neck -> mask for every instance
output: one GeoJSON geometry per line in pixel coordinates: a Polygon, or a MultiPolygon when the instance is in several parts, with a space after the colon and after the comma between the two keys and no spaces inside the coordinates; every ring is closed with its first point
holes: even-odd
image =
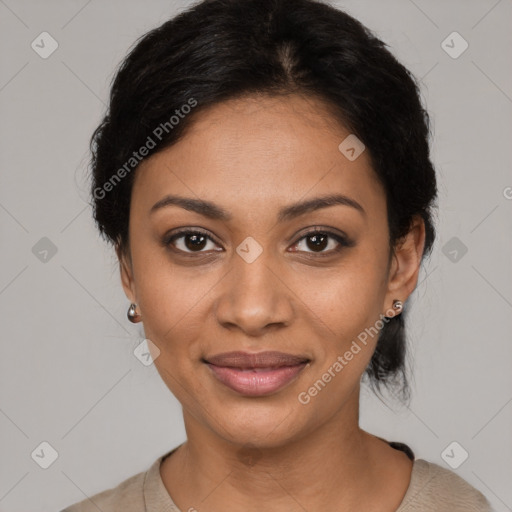
{"type": "Polygon", "coordinates": [[[273,446],[251,443],[234,443],[221,437],[184,411],[187,442],[162,464],[161,473],[164,484],[178,506],[183,511],[206,508],[210,511],[259,510],[266,508],[276,511],[305,510],[348,510],[361,509],[367,499],[367,510],[371,510],[372,496],[368,489],[385,492],[382,470],[389,468],[382,464],[383,450],[395,451],[384,443],[360,429],[358,424],[359,406],[359,394],[358,389],[352,400],[348,401],[328,423],[311,427],[308,433],[299,438],[290,439],[273,446]]]}

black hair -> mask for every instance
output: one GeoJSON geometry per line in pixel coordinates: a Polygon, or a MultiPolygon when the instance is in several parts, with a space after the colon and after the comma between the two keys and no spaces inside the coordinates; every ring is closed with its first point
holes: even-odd
{"type": "MultiPolygon", "coordinates": [[[[139,38],[119,67],[112,83],[108,111],[91,138],[92,203],[95,220],[101,234],[123,252],[129,247],[128,230],[131,192],[135,171],[141,160],[176,143],[201,111],[220,102],[255,94],[280,95],[297,94],[321,99],[329,108],[332,115],[363,142],[370,156],[374,171],[386,191],[390,249],[407,234],[415,217],[420,216],[425,223],[426,235],[423,257],[431,252],[435,236],[433,209],[437,193],[436,177],[429,153],[430,120],[422,104],[417,80],[370,30],[348,14],[323,2],[314,0],[203,0],[139,38]]],[[[386,321],[380,332],[375,352],[365,372],[375,392],[384,383],[390,390],[397,388],[404,398],[410,397],[406,368],[405,307],[401,314],[386,321]]]]}

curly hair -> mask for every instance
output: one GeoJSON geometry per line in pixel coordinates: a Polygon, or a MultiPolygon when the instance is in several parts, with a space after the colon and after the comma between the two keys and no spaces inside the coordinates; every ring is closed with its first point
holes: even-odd
{"type": "MultiPolygon", "coordinates": [[[[386,191],[390,252],[408,231],[415,215],[424,220],[426,235],[423,258],[431,252],[435,237],[433,214],[437,192],[436,178],[429,150],[430,125],[429,116],[422,104],[417,80],[370,30],[345,12],[317,0],[203,0],[139,38],[119,67],[112,83],[107,113],[90,138],[93,216],[102,236],[124,252],[129,247],[128,232],[131,192],[135,172],[140,161],[180,140],[201,111],[217,103],[251,94],[285,95],[299,94],[320,99],[328,106],[333,117],[358,137],[366,147],[375,173],[386,191]]],[[[382,383],[390,390],[397,388],[403,397],[409,397],[406,363],[405,307],[402,314],[390,318],[380,331],[376,349],[365,372],[374,391],[380,392],[382,383]]]]}

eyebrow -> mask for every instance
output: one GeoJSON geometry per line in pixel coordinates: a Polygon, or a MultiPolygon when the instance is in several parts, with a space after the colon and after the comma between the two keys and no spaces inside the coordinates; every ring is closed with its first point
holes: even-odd
{"type": "MultiPolygon", "coordinates": [[[[280,210],[278,216],[278,222],[288,221],[309,212],[336,205],[342,205],[351,207],[357,210],[364,216],[366,216],[366,212],[359,202],[347,196],[339,194],[333,194],[304,201],[289,205],[280,210]]],[[[149,213],[151,214],[160,209],[170,206],[177,206],[189,211],[195,212],[201,215],[214,220],[229,221],[232,219],[232,215],[227,211],[221,207],[210,201],[184,197],[173,195],[167,195],[152,206],[149,213]]]]}

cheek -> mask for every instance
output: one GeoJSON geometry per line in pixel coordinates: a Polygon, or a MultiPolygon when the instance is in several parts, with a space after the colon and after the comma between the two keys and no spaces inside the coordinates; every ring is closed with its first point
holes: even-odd
{"type": "Polygon", "coordinates": [[[315,410],[315,418],[322,418],[332,413],[333,408],[340,410],[358,386],[362,376],[372,357],[380,331],[375,327],[381,313],[380,305],[375,288],[378,284],[379,276],[369,273],[360,274],[353,272],[347,272],[346,276],[333,279],[328,287],[326,286],[323,293],[315,293],[308,305],[315,314],[311,316],[311,321],[316,323],[317,329],[313,327],[313,331],[323,333],[319,337],[320,344],[316,350],[317,362],[311,366],[297,399],[300,403],[315,410]]]}
{"type": "Polygon", "coordinates": [[[138,288],[140,307],[147,336],[158,345],[162,345],[164,350],[180,351],[188,348],[191,353],[194,347],[194,342],[202,331],[203,323],[198,320],[208,299],[207,291],[213,284],[209,286],[200,280],[194,279],[189,280],[173,276],[171,272],[159,272],[154,267],[144,278],[139,281],[138,288]]]}
{"type": "Polygon", "coordinates": [[[347,395],[358,383],[373,354],[382,325],[380,319],[383,298],[385,291],[385,266],[382,255],[383,251],[371,250],[367,246],[362,248],[329,276],[325,276],[320,280],[306,280],[301,295],[307,298],[305,311],[311,311],[309,320],[317,325],[316,331],[324,342],[317,349],[317,365],[312,365],[307,381],[314,388],[310,390],[323,396],[317,402],[318,407],[329,407],[329,397],[335,396],[340,397],[347,395]],[[320,393],[324,385],[330,389],[320,393]]]}
{"type": "Polygon", "coordinates": [[[137,291],[137,296],[143,319],[145,334],[158,346],[162,352],[181,350],[188,346],[188,341],[196,336],[196,331],[198,324],[194,319],[207,297],[207,291],[213,284],[209,284],[210,278],[201,277],[190,268],[185,271],[170,263],[165,251],[159,248],[153,248],[147,251],[135,248],[132,259],[137,291]]]}
{"type": "Polygon", "coordinates": [[[383,297],[385,293],[385,269],[376,254],[372,256],[362,249],[328,275],[323,274],[320,278],[309,277],[302,282],[300,295],[309,309],[314,312],[319,322],[323,322],[332,331],[345,341],[371,325],[378,319],[381,311],[383,297]]]}
{"type": "Polygon", "coordinates": [[[207,291],[215,284],[204,282],[210,279],[185,277],[182,271],[173,270],[171,265],[153,260],[152,264],[133,268],[137,274],[137,290],[146,338],[156,346],[154,364],[162,379],[173,394],[188,411],[195,411],[200,417],[202,408],[208,404],[202,404],[203,389],[201,381],[196,378],[201,353],[201,341],[204,337],[205,325],[200,319],[205,313],[204,309],[208,299],[207,291]]]}

